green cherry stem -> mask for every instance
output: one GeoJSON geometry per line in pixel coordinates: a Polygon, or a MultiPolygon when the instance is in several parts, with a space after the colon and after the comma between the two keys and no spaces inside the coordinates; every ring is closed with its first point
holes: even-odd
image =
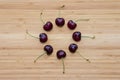
{"type": "Polygon", "coordinates": [[[29,30],[26,30],[26,34],[27,34],[32,37],[38,39],[40,39],[38,37],[34,36],[27,31],[29,30]]]}
{"type": "Polygon", "coordinates": [[[80,37],[88,38],[95,39],[95,36],[82,36],[80,37]]]}
{"type": "Polygon", "coordinates": [[[40,19],[44,26],[45,23],[42,18],[42,14],[43,14],[41,11],[40,15],[40,19]]]}
{"type": "Polygon", "coordinates": [[[59,9],[59,14],[58,14],[60,18],[61,13],[61,9],[65,7],[65,5],[62,5],[59,9]]]}
{"type": "Polygon", "coordinates": [[[78,51],[77,54],[78,52],[81,57],[82,58],[88,62],[90,63],[91,61],[83,56],[82,56],[78,51]]]}
{"type": "Polygon", "coordinates": [[[89,19],[79,19],[75,20],[75,22],[84,21],[89,21],[89,19]]]}
{"type": "Polygon", "coordinates": [[[65,72],[65,68],[64,59],[62,58],[63,70],[63,75],[65,72]]]}
{"type": "Polygon", "coordinates": [[[34,60],[34,62],[35,64],[37,60],[42,56],[46,54],[47,53],[44,53],[40,55],[34,60]]]}

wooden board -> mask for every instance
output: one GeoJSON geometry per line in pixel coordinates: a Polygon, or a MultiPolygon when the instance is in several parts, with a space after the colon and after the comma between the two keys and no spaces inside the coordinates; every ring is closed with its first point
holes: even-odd
{"type": "Polygon", "coordinates": [[[120,80],[120,0],[25,0],[0,0],[0,80],[120,80]],[[78,53],[71,54],[68,50],[68,45],[71,43],[76,43],[72,40],[71,36],[74,31],[81,31],[83,35],[95,35],[96,39],[92,40],[87,38],[82,38],[81,42],[76,42],[79,46],[78,52],[79,52],[85,57],[90,59],[91,63],[87,62],[80,57],[78,53]],[[39,40],[32,38],[25,33],[27,28],[33,35],[37,36],[41,33],[44,32],[48,34],[49,40],[47,43],[43,44],[40,43],[39,40]],[[47,44],[51,44],[54,48],[54,53],[50,56],[45,55],[39,59],[37,63],[34,64],[33,62],[36,57],[44,52],[43,47],[47,44]],[[65,5],[65,8],[61,12],[60,16],[65,18],[66,22],[65,26],[62,28],[57,27],[54,22],[55,18],[58,17],[58,10],[61,5],[65,5]],[[56,51],[60,49],[66,50],[67,56],[64,60],[66,69],[66,73],[62,74],[62,60],[57,60],[56,55],[56,51]],[[54,25],[53,31],[49,32],[45,32],[42,27],[43,25],[40,19],[40,13],[43,12],[43,16],[42,17],[44,21],[52,21],[54,25]],[[77,28],[72,31],[68,29],[66,25],[68,20],[72,20],[83,19],[90,19],[87,21],[83,21],[77,22],[77,28]]]}

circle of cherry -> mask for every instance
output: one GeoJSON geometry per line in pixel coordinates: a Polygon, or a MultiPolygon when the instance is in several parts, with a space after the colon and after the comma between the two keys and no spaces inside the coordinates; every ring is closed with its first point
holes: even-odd
{"type": "MultiPolygon", "coordinates": [[[[77,42],[81,41],[81,39],[82,37],[87,38],[95,39],[94,38],[96,37],[94,36],[85,36],[81,35],[81,32],[79,31],[75,31],[74,33],[73,31],[72,38],[75,42],[77,42]]],[[[58,50],[56,54],[57,59],[62,60],[63,68],[63,75],[65,72],[65,68],[64,59],[66,56],[66,52],[63,50],[58,50]]],[[[45,45],[44,48],[43,48],[45,52],[37,57],[34,61],[35,64],[36,62],[39,58],[45,54],[47,54],[49,56],[52,54],[54,49],[53,49],[52,45],[45,45]]],[[[43,43],[47,42],[48,41],[48,37],[46,33],[41,33],[40,32],[39,37],[36,37],[29,33],[27,29],[26,32],[29,36],[39,39],[40,42],[43,43]]],[[[90,60],[81,55],[79,52],[77,52],[78,46],[77,44],[73,43],[72,43],[68,46],[68,50],[72,53],[76,53],[74,52],[79,53],[82,58],[89,62],[90,62],[90,60]]],[[[41,17],[42,13],[41,12],[40,17],[42,22],[44,23],[43,28],[45,31],[51,31],[53,29],[53,25],[51,21],[47,21],[45,24],[41,17]]],[[[71,30],[73,30],[77,27],[77,23],[75,22],[80,21],[83,19],[79,19],[75,21],[71,20],[70,19],[67,23],[67,27],[71,30]]],[[[55,19],[55,24],[59,27],[63,27],[65,24],[65,19],[61,17],[59,17],[55,19]]],[[[65,7],[64,4],[61,8],[65,7]]],[[[85,20],[86,22],[86,19],[85,20]]]]}

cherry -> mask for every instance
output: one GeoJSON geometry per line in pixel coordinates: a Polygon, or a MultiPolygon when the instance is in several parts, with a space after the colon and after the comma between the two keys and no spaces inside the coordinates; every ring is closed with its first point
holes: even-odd
{"type": "Polygon", "coordinates": [[[64,18],[56,18],[55,22],[57,26],[61,27],[64,26],[65,22],[64,18]]]}
{"type": "Polygon", "coordinates": [[[48,56],[52,54],[53,52],[53,47],[50,45],[45,45],[44,48],[45,53],[42,54],[37,57],[34,61],[35,64],[36,62],[39,58],[45,54],[49,55],[48,56]]]}
{"type": "Polygon", "coordinates": [[[61,15],[61,9],[65,7],[65,5],[62,5],[59,9],[59,17],[55,19],[55,22],[58,27],[60,27],[64,26],[65,22],[65,19],[60,17],[61,15]]]}
{"type": "Polygon", "coordinates": [[[95,39],[95,36],[81,36],[81,33],[82,32],[76,31],[72,34],[72,36],[73,40],[77,42],[81,40],[81,37],[83,37],[88,38],[95,39]]]}
{"type": "Polygon", "coordinates": [[[49,31],[52,30],[53,26],[52,22],[49,21],[47,22],[46,23],[43,27],[43,28],[45,31],[49,31]]]}
{"type": "Polygon", "coordinates": [[[46,51],[47,55],[51,55],[53,51],[53,49],[51,45],[47,45],[44,47],[44,51],[46,51]]]}
{"type": "MultiPolygon", "coordinates": [[[[78,45],[74,43],[71,43],[68,48],[71,53],[75,53],[78,48],[78,45]]],[[[80,56],[87,61],[90,62],[90,60],[81,55],[78,51],[77,54],[78,52],[80,56]]]]}
{"type": "Polygon", "coordinates": [[[43,43],[47,42],[48,38],[46,33],[43,33],[39,34],[39,39],[41,43],[43,43]]]}
{"type": "Polygon", "coordinates": [[[79,41],[81,40],[81,32],[77,31],[75,32],[74,32],[72,36],[73,40],[78,42],[79,41]]]}
{"type": "Polygon", "coordinates": [[[73,20],[69,20],[67,24],[68,28],[72,30],[74,30],[75,29],[77,25],[73,20]]]}
{"type": "Polygon", "coordinates": [[[30,36],[34,38],[35,38],[39,39],[41,43],[43,43],[47,42],[48,38],[47,34],[45,33],[41,33],[40,32],[39,37],[36,37],[29,33],[27,29],[26,32],[29,36],[30,36]]]}
{"type": "Polygon", "coordinates": [[[72,42],[69,46],[69,48],[68,48],[71,53],[75,53],[78,48],[78,45],[73,43],[72,42]]]}
{"type": "Polygon", "coordinates": [[[43,24],[43,29],[46,31],[48,31],[52,30],[53,26],[52,22],[51,21],[47,21],[46,23],[43,21],[42,16],[43,13],[41,11],[40,15],[40,19],[43,24]]]}
{"type": "Polygon", "coordinates": [[[76,22],[81,21],[89,21],[89,19],[80,19],[73,21],[74,20],[69,20],[67,24],[67,25],[70,30],[74,30],[77,26],[76,22]]]}
{"type": "Polygon", "coordinates": [[[64,60],[63,60],[66,56],[66,52],[62,50],[58,50],[56,55],[58,59],[62,59],[63,69],[63,75],[65,73],[65,69],[64,60]]]}
{"type": "Polygon", "coordinates": [[[66,52],[62,50],[58,50],[60,51],[57,51],[57,58],[59,59],[67,57],[66,56],[66,52]]]}

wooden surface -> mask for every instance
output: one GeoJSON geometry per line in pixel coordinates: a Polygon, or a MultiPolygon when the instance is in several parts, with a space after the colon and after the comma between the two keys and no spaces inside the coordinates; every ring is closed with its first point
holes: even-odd
{"type": "Polygon", "coordinates": [[[120,80],[120,0],[0,0],[0,80],[120,80]],[[85,57],[90,59],[92,63],[89,63],[84,60],[77,54],[71,54],[68,50],[68,45],[74,42],[71,37],[71,35],[76,30],[81,32],[85,35],[95,35],[97,39],[93,40],[85,38],[82,38],[82,41],[77,43],[79,46],[79,52],[85,57]],[[27,29],[34,35],[38,37],[39,33],[45,32],[42,28],[43,24],[40,20],[40,14],[43,10],[43,21],[48,21],[49,20],[53,22],[54,26],[53,30],[50,32],[46,32],[49,36],[49,40],[47,43],[43,44],[40,43],[39,40],[32,38],[25,33],[26,29],[27,29]],[[54,21],[57,16],[58,18],[58,11],[59,7],[64,4],[65,8],[61,12],[61,17],[65,18],[66,22],[71,19],[73,20],[82,19],[89,19],[89,21],[82,21],[77,23],[78,25],[74,31],[70,31],[65,25],[63,28],[59,28],[55,25],[54,21]],[[47,44],[51,44],[54,48],[54,53],[50,56],[44,56],[39,59],[37,63],[34,64],[33,61],[37,56],[43,53],[43,46],[47,44]],[[65,61],[66,73],[62,75],[62,64],[61,60],[57,60],[56,55],[56,51],[60,49],[64,49],[67,53],[67,57],[63,60],[65,61]]]}

